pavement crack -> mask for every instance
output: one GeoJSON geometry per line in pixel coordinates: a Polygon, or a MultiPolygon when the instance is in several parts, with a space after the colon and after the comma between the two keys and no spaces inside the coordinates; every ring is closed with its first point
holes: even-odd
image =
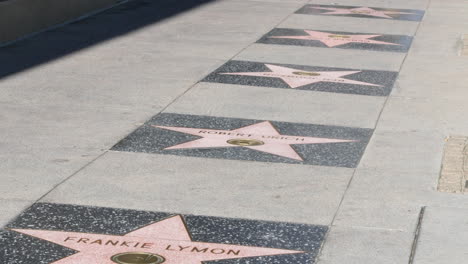
{"type": "Polygon", "coordinates": [[[415,230],[414,237],[411,249],[411,251],[409,259],[408,264],[412,264],[414,263],[414,259],[417,248],[418,243],[420,235],[421,229],[422,224],[425,212],[426,207],[424,205],[421,209],[418,219],[418,222],[415,230]]]}

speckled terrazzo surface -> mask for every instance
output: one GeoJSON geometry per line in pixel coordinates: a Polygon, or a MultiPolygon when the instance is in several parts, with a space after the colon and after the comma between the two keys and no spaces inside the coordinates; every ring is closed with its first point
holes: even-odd
{"type": "Polygon", "coordinates": [[[258,40],[257,43],[283,45],[306,46],[315,47],[330,48],[351,49],[368,50],[390,52],[407,52],[412,42],[412,36],[396,35],[391,35],[375,34],[368,32],[359,33],[355,32],[329,31],[311,28],[303,29],[275,28],[258,40]],[[304,30],[309,30],[338,35],[380,35],[369,39],[371,40],[387,42],[392,44],[381,44],[361,43],[353,42],[331,47],[329,47],[322,42],[318,40],[291,39],[281,38],[273,38],[271,37],[284,36],[309,36],[304,30]],[[391,45],[396,44],[398,45],[391,45]]]}
{"type": "MultiPolygon", "coordinates": [[[[0,259],[9,264],[47,264],[77,253],[73,250],[36,238],[8,230],[13,228],[76,232],[99,234],[122,235],[177,214],[167,213],[93,207],[43,203],[37,203],[28,209],[6,227],[7,229],[0,232],[0,259]]],[[[182,217],[191,236],[192,241],[285,249],[302,251],[306,253],[288,255],[266,256],[214,261],[206,263],[235,264],[312,264],[328,229],[324,226],[275,222],[271,222],[203,216],[183,215],[182,217]]]]}
{"type": "Polygon", "coordinates": [[[385,96],[390,93],[398,74],[397,72],[356,69],[336,68],[298,65],[242,61],[231,60],[203,79],[202,82],[208,82],[223,83],[266,87],[305,90],[329,92],[378,96],[385,96]],[[266,65],[274,65],[294,69],[313,72],[353,71],[357,71],[357,73],[347,75],[341,78],[378,85],[380,86],[360,85],[360,84],[329,82],[323,81],[304,85],[299,87],[293,88],[284,81],[279,78],[252,76],[248,76],[221,74],[224,73],[254,72],[272,72],[266,65]]]}
{"type": "Polygon", "coordinates": [[[304,160],[300,161],[242,147],[222,147],[187,149],[175,149],[167,150],[166,148],[183,143],[193,141],[201,137],[154,127],[159,126],[198,128],[222,130],[232,130],[262,122],[265,120],[257,120],[200,116],[166,113],[162,113],[155,116],[146,123],[114,146],[111,150],[192,156],[198,157],[273,162],[304,164],[344,167],[355,167],[360,159],[373,130],[369,129],[329,126],[296,123],[269,121],[280,134],[285,135],[308,137],[318,137],[351,140],[356,140],[356,142],[350,142],[319,144],[290,145],[304,160]]]}

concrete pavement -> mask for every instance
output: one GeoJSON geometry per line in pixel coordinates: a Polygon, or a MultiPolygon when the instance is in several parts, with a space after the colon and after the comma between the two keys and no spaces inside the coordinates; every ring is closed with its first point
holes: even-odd
{"type": "Polygon", "coordinates": [[[0,155],[0,226],[0,259],[5,263],[123,263],[118,254],[138,250],[164,257],[166,263],[197,263],[216,259],[221,263],[303,263],[334,264],[343,263],[416,264],[463,263],[468,255],[468,199],[465,192],[439,192],[438,187],[441,170],[448,136],[468,136],[468,127],[465,121],[468,70],[468,61],[461,50],[468,22],[468,6],[460,0],[375,1],[369,0],[308,1],[304,0],[246,0],[182,1],[179,13],[176,4],[165,1],[134,0],[106,12],[0,49],[0,57],[6,61],[0,70],[0,145],[3,151],[0,155]],[[157,244],[168,238],[178,242],[161,249],[133,244],[133,248],[116,249],[102,242],[106,235],[130,236],[131,231],[143,242],[158,238],[157,244]],[[276,253],[252,254],[253,247],[274,248],[276,253]],[[76,232],[84,235],[101,234],[100,239],[79,241],[76,232]],[[188,243],[215,243],[224,245],[203,251],[200,245],[188,243]],[[135,230],[152,225],[146,236],[135,230]],[[41,53],[35,59],[28,59],[27,54],[41,53]],[[277,250],[301,251],[289,255],[277,250]],[[249,247],[239,247],[227,249],[229,244],[249,247]],[[122,21],[130,21],[124,30],[122,21]]]}

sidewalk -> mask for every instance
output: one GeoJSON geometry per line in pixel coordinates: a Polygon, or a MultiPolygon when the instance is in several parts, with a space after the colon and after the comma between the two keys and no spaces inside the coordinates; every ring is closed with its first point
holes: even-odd
{"type": "Polygon", "coordinates": [[[468,190],[465,185],[467,121],[468,56],[463,56],[463,35],[468,33],[468,4],[462,0],[338,0],[334,1],[274,0],[163,1],[133,0],[105,12],[0,49],[0,161],[0,227],[0,262],[9,264],[66,263],[142,263],[189,264],[207,263],[298,264],[463,264],[468,256],[468,190]],[[147,262],[135,262],[141,251],[147,262]]]}

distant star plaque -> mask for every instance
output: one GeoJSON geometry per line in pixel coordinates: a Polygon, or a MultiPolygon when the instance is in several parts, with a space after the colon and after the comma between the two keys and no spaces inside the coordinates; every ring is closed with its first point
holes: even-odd
{"type": "Polygon", "coordinates": [[[309,29],[278,28],[274,28],[257,41],[257,43],[268,44],[302,46],[329,48],[354,49],[369,50],[391,52],[407,52],[412,42],[412,36],[402,35],[395,35],[376,33],[347,32],[309,29]]]}
{"type": "Polygon", "coordinates": [[[397,72],[383,71],[377,71],[361,69],[336,68],[316,66],[283,64],[275,63],[244,61],[230,60],[203,79],[202,82],[210,82],[232,84],[236,84],[240,88],[250,89],[251,86],[262,87],[290,89],[342,93],[381,96],[385,96],[389,94],[397,76],[397,72]]]}
{"type": "Polygon", "coordinates": [[[328,5],[307,4],[296,12],[296,14],[318,15],[323,16],[357,17],[360,18],[377,19],[400,20],[415,21],[419,21],[423,18],[424,14],[424,10],[408,9],[402,9],[386,8],[378,7],[356,6],[328,5]]]}

